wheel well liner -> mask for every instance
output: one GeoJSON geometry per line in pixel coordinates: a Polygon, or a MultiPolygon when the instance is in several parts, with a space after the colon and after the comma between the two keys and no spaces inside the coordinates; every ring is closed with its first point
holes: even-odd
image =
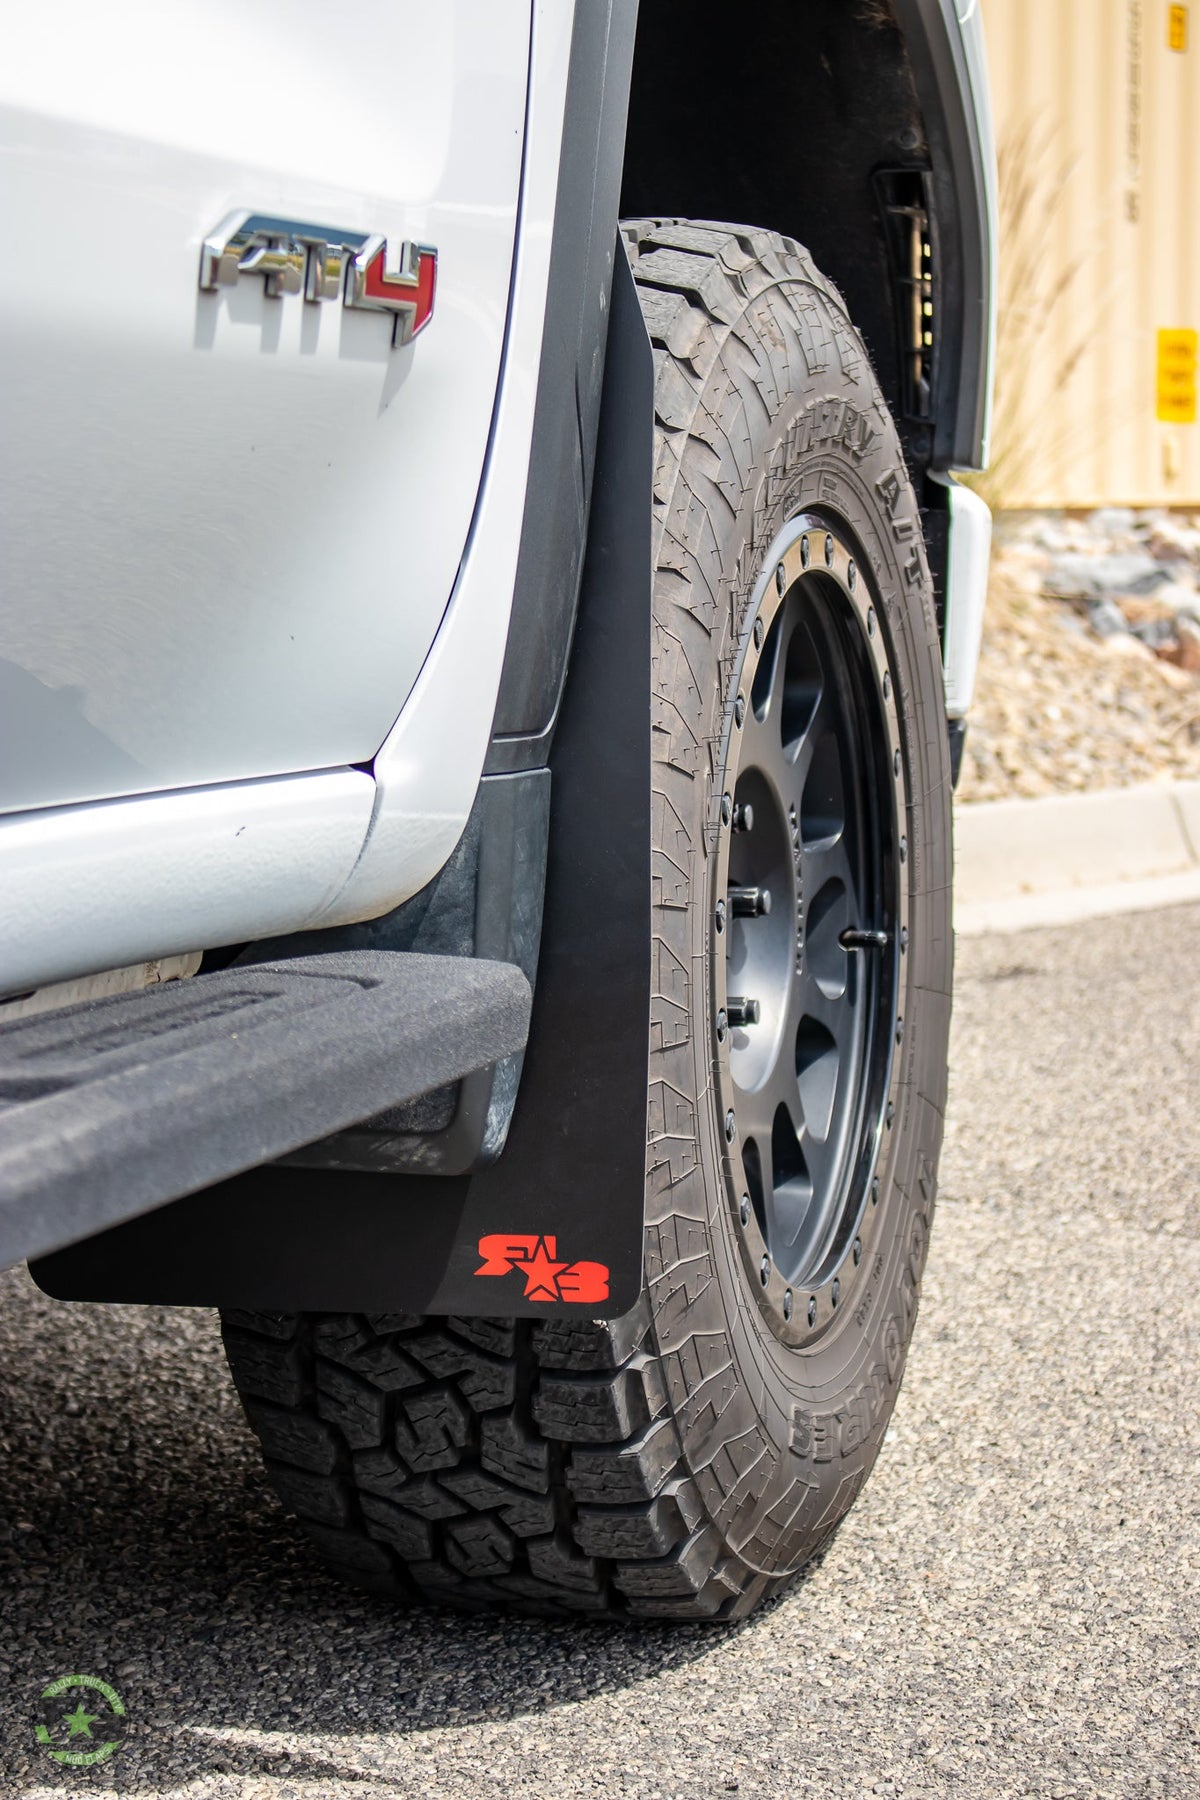
{"type": "Polygon", "coordinates": [[[989,134],[978,118],[954,0],[765,0],[738,16],[721,0],[641,0],[632,77],[621,201],[622,215],[725,219],[778,231],[799,240],[840,290],[868,348],[913,469],[980,464],[986,410],[989,282],[988,187],[989,134]],[[909,308],[889,248],[888,192],[880,177],[908,176],[928,206],[935,336],[928,403],[915,409],[904,380],[909,308]]]}

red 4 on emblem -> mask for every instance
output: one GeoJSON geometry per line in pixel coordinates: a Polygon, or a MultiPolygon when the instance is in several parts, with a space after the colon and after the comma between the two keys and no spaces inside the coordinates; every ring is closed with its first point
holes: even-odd
{"type": "Polygon", "coordinates": [[[503,1276],[514,1270],[523,1276],[526,1284],[524,1299],[541,1302],[601,1303],[609,1298],[609,1270],[607,1266],[591,1261],[569,1262],[558,1258],[556,1235],[491,1234],[480,1239],[478,1249],[483,1263],[476,1271],[476,1276],[503,1276]]]}
{"type": "Polygon", "coordinates": [[[270,300],[297,293],[313,305],[341,297],[347,307],[385,313],[390,318],[393,346],[405,346],[426,327],[434,312],[437,272],[436,248],[360,232],[241,210],[228,215],[203,241],[198,286],[207,293],[235,285],[244,274],[262,277],[264,295],[270,300]]]}

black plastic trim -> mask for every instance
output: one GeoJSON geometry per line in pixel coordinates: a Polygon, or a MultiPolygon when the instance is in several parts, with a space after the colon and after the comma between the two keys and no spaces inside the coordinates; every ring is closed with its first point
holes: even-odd
{"type": "Polygon", "coordinates": [[[926,476],[920,487],[921,525],[932,582],[939,641],[944,644],[950,536],[949,492],[944,482],[926,476]]]}
{"type": "Polygon", "coordinates": [[[961,774],[968,730],[968,721],[964,718],[949,718],[947,722],[949,743],[952,788],[957,788],[961,774]]]}
{"type": "Polygon", "coordinates": [[[891,0],[905,40],[927,137],[933,195],[930,224],[934,242],[935,312],[938,340],[935,376],[933,466],[941,468],[981,468],[988,395],[989,314],[992,248],[988,234],[988,176],[962,36],[952,0],[891,0]]]}
{"type": "Polygon", "coordinates": [[[918,166],[876,169],[873,178],[886,238],[892,285],[892,306],[896,330],[896,350],[900,376],[900,409],[905,420],[926,424],[931,422],[937,348],[934,317],[925,313],[925,305],[934,299],[934,284],[929,231],[930,203],[928,170],[918,166]],[[916,273],[913,268],[914,236],[921,266],[916,273]]]}
{"type": "Polygon", "coordinates": [[[545,766],[563,688],[582,575],[604,369],[621,176],[638,0],[578,0],[575,10],[544,329],[525,507],[507,646],[486,769],[489,774],[545,766]]]}
{"type": "MultiPolygon", "coordinates": [[[[550,811],[550,772],[540,769],[483,778],[466,830],[448,864],[424,890],[383,918],[254,948],[253,959],[330,948],[381,948],[498,960],[518,966],[534,986],[541,937],[550,811]]],[[[457,1175],[493,1161],[505,1144],[520,1081],[521,1052],[496,1065],[477,1069],[457,1082],[297,1151],[287,1160],[301,1166],[402,1173],[457,1175]]]]}

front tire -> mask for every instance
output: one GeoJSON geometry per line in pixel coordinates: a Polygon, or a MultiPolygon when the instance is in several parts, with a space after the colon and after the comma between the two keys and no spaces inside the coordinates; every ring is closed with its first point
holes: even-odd
{"type": "Polygon", "coordinates": [[[916,500],[865,350],[835,293],[798,245],[769,233],[722,225],[643,221],[624,228],[656,360],[653,955],[645,1292],[632,1314],[611,1323],[228,1314],[224,1324],[231,1367],[281,1497],[343,1574],[399,1596],[530,1610],[689,1618],[740,1617],[803,1567],[844,1516],[872,1465],[897,1396],[928,1242],[944,1108],[951,971],[949,770],[938,645],[916,500]]]}

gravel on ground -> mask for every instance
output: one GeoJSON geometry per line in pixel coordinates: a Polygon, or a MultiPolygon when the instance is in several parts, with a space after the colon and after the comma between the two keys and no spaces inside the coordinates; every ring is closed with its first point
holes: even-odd
{"type": "Polygon", "coordinates": [[[0,1788],[15,1794],[257,1800],[634,1796],[639,1800],[740,1796],[1164,1797],[1200,1793],[1200,1408],[1200,1120],[1187,1077],[1200,1058],[1199,907],[960,946],[951,1112],[929,1274],[905,1387],[875,1476],[821,1561],[778,1603],[741,1627],[616,1629],[398,1611],[336,1588],[273,1501],[227,1382],[211,1315],[52,1303],[19,1271],[0,1279],[0,1788]],[[35,1699],[50,1678],[79,1670],[112,1681],[128,1707],[129,1736],[109,1763],[78,1771],[53,1765],[33,1741],[35,1699]]]}
{"type": "Polygon", "coordinates": [[[1189,515],[1113,508],[1090,515],[1038,514],[997,516],[991,577],[975,701],[971,711],[958,799],[961,803],[1115,787],[1200,776],[1200,529],[1189,515]]]}

